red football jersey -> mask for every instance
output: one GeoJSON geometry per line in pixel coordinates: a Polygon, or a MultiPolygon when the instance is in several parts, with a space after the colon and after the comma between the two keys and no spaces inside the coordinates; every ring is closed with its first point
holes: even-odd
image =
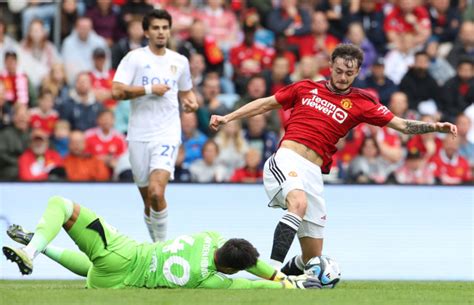
{"type": "MultiPolygon", "coordinates": [[[[385,32],[393,31],[399,33],[406,33],[414,31],[414,26],[406,21],[403,13],[399,7],[394,7],[392,11],[386,16],[384,23],[384,28],[385,32]]],[[[417,6],[413,11],[413,15],[414,14],[417,20],[417,24],[423,28],[431,28],[431,22],[429,18],[429,14],[425,7],[421,6],[417,6]]]]}
{"type": "Polygon", "coordinates": [[[120,133],[114,130],[111,131],[108,135],[104,135],[99,128],[93,128],[86,131],[86,151],[91,154],[98,157],[106,155],[110,155],[116,158],[123,154],[126,150],[126,144],[125,137],[120,133]]]}
{"type": "Polygon", "coordinates": [[[349,130],[363,122],[378,126],[384,126],[391,121],[394,116],[386,107],[382,105],[371,95],[364,90],[352,87],[348,94],[338,94],[328,89],[326,80],[315,82],[308,80],[302,80],[279,90],[275,95],[276,100],[282,105],[283,109],[293,109],[285,130],[285,134],[282,140],[291,140],[303,144],[318,153],[323,159],[322,172],[326,174],[330,171],[332,156],[337,150],[335,146],[339,139],[345,136],[349,130]]]}
{"type": "MultiPolygon", "coordinates": [[[[97,71],[88,72],[91,79],[92,87],[94,89],[99,89],[112,90],[112,84],[115,73],[115,70],[111,69],[111,70],[101,73],[97,71]]],[[[113,108],[115,107],[117,102],[113,99],[108,99],[103,101],[104,106],[107,108],[113,108]]]]}
{"type": "Polygon", "coordinates": [[[470,182],[472,179],[471,171],[469,163],[466,159],[459,155],[454,156],[451,160],[447,157],[445,152],[442,148],[438,153],[431,158],[430,162],[434,169],[434,173],[436,178],[440,180],[442,184],[458,184],[470,182]]]}
{"type": "Polygon", "coordinates": [[[59,118],[59,116],[58,112],[54,109],[45,114],[38,108],[32,108],[30,111],[30,124],[31,128],[39,128],[46,132],[48,135],[52,135],[53,131],[54,131],[54,127],[59,118]]]}
{"type": "Polygon", "coordinates": [[[243,43],[240,45],[235,47],[230,50],[230,61],[233,66],[239,68],[241,73],[245,76],[250,76],[259,73],[264,69],[271,67],[272,59],[275,53],[273,49],[265,48],[255,44],[248,46],[243,43]]]}

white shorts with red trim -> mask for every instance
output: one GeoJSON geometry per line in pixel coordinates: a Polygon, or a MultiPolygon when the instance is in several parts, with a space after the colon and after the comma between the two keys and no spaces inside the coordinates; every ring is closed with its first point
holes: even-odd
{"type": "Polygon", "coordinates": [[[320,167],[291,150],[286,148],[281,148],[265,162],[264,169],[264,185],[266,193],[270,200],[269,206],[283,209],[287,209],[286,198],[289,192],[296,189],[305,191],[308,200],[306,212],[303,222],[298,231],[298,237],[305,237],[322,238],[325,225],[326,225],[326,207],[323,192],[324,188],[322,175],[320,167]]]}

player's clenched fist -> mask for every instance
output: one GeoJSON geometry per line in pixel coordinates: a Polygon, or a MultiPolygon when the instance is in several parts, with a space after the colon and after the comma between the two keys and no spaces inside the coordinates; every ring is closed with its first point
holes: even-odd
{"type": "Polygon", "coordinates": [[[446,122],[437,122],[436,124],[435,122],[436,130],[437,131],[444,133],[449,133],[453,136],[456,137],[457,135],[457,126],[453,124],[446,122]]]}
{"type": "Polygon", "coordinates": [[[220,125],[223,125],[227,123],[227,118],[226,120],[225,116],[216,115],[212,115],[210,121],[209,126],[211,130],[216,131],[217,131],[220,125]]]}
{"type": "Polygon", "coordinates": [[[156,84],[152,85],[152,93],[159,96],[162,96],[171,88],[167,85],[159,84],[156,84]]]}

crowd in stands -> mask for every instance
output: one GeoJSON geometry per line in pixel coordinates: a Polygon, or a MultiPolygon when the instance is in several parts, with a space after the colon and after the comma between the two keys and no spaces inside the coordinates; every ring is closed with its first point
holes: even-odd
{"type": "Polygon", "coordinates": [[[273,94],[284,86],[302,79],[323,80],[329,76],[329,56],[338,43],[345,42],[356,44],[364,50],[365,58],[355,86],[368,89],[398,117],[434,122],[444,120],[457,123],[458,138],[431,133],[409,137],[387,128],[359,125],[339,142],[331,173],[324,178],[331,183],[468,184],[473,182],[474,156],[474,11],[473,1],[459,0],[120,0],[106,0],[20,1],[11,0],[0,3],[0,181],[131,181],[133,177],[129,165],[126,138],[130,101],[113,101],[111,89],[114,72],[120,61],[129,51],[146,45],[140,18],[152,8],[166,8],[173,17],[171,48],[188,57],[200,109],[195,113],[182,113],[182,144],[177,153],[175,182],[231,182],[248,183],[261,182],[263,163],[276,149],[290,113],[279,110],[228,124],[215,134],[208,129],[210,115],[228,113],[254,99],[273,94]],[[54,32],[59,27],[60,45],[53,44],[54,32]],[[54,15],[61,10],[60,25],[54,15]]]}

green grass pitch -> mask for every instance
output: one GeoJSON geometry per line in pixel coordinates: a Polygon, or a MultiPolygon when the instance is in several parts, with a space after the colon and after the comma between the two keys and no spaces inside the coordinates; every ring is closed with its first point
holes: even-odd
{"type": "Polygon", "coordinates": [[[474,304],[474,282],[422,282],[400,281],[344,281],[335,289],[311,290],[211,290],[189,289],[134,289],[112,290],[92,290],[84,289],[84,281],[32,281],[28,280],[16,281],[0,280],[0,304],[5,305],[40,305],[44,304],[53,305],[66,305],[83,304],[98,305],[143,304],[164,305],[168,304],[179,305],[190,305],[211,304],[234,305],[242,304],[249,305],[301,305],[305,304],[328,305],[431,305],[465,305],[474,304]]]}

